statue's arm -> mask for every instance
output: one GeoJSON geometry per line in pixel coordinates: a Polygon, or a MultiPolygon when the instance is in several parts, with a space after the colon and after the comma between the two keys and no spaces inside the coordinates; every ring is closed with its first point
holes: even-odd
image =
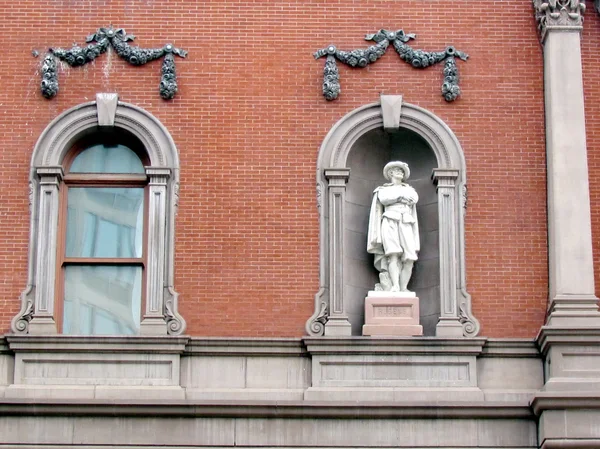
{"type": "Polygon", "coordinates": [[[376,189],[373,195],[369,218],[367,241],[367,252],[374,254],[383,254],[383,246],[381,238],[381,223],[383,212],[383,205],[378,199],[378,189],[376,189]]]}

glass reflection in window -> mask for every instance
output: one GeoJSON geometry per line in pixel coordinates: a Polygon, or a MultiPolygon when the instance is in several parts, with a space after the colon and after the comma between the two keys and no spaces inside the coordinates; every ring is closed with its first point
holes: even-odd
{"type": "Polygon", "coordinates": [[[95,265],[67,265],[65,269],[65,289],[63,320],[63,334],[80,335],[134,335],[139,333],[141,302],[142,270],[141,266],[95,265]]]}
{"type": "Polygon", "coordinates": [[[144,201],[144,188],[108,188],[86,187],[73,187],[68,189],[68,201],[66,243],[66,257],[127,258],[142,258],[142,249],[144,201]]]}
{"type": "Polygon", "coordinates": [[[76,156],[71,165],[69,173],[101,173],[124,174],[142,174],[146,172],[141,161],[134,151],[123,145],[96,144],[86,149],[76,156]]]}

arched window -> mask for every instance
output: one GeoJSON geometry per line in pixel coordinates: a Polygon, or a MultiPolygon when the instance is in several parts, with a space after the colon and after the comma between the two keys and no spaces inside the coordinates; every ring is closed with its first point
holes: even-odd
{"type": "Polygon", "coordinates": [[[66,157],[59,220],[58,273],[57,303],[59,331],[64,334],[91,335],[127,335],[140,333],[141,303],[146,278],[147,236],[147,179],[142,159],[144,155],[135,139],[126,133],[113,130],[109,132],[97,132],[77,143],[66,157]]]}
{"type": "Polygon", "coordinates": [[[22,295],[22,309],[12,322],[12,332],[41,334],[58,333],[74,335],[150,335],[181,334],[186,324],[177,311],[177,294],[173,288],[174,266],[174,220],[177,206],[179,169],[177,152],[171,137],[163,126],[147,112],[116,100],[116,95],[100,94],[96,101],[70,109],[53,121],[42,134],[34,150],[30,179],[31,193],[31,222],[28,285],[22,295]]]}

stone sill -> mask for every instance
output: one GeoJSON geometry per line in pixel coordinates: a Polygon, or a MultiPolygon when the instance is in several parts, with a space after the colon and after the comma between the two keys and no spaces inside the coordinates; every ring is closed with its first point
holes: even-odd
{"type": "Polygon", "coordinates": [[[487,340],[483,338],[450,338],[428,337],[308,337],[303,339],[309,353],[313,355],[339,355],[400,354],[416,354],[433,355],[437,354],[450,355],[480,355],[487,340]]]}
{"type": "Polygon", "coordinates": [[[171,337],[127,336],[81,336],[59,335],[7,335],[5,338],[11,351],[20,353],[29,352],[38,352],[51,353],[55,352],[64,353],[154,353],[166,354],[171,353],[179,354],[183,353],[190,337],[171,337]]]}
{"type": "Polygon", "coordinates": [[[539,358],[540,354],[535,341],[531,339],[447,338],[429,337],[315,337],[293,338],[251,338],[168,336],[162,337],[134,336],[5,335],[3,343],[0,339],[0,353],[25,352],[110,353],[114,352],[159,353],[174,353],[190,356],[198,355],[207,356],[298,356],[305,357],[311,355],[358,354],[362,355],[375,354],[472,355],[487,357],[526,357],[539,358]]]}

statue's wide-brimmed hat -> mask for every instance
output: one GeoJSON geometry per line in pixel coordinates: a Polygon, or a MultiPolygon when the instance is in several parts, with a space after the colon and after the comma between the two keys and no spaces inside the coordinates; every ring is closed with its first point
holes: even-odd
{"type": "Polygon", "coordinates": [[[410,175],[410,170],[407,164],[403,162],[399,161],[392,161],[385,165],[383,169],[383,174],[386,180],[390,181],[391,179],[389,175],[389,171],[393,168],[397,168],[395,167],[401,168],[404,172],[404,180],[408,179],[410,175]]]}

